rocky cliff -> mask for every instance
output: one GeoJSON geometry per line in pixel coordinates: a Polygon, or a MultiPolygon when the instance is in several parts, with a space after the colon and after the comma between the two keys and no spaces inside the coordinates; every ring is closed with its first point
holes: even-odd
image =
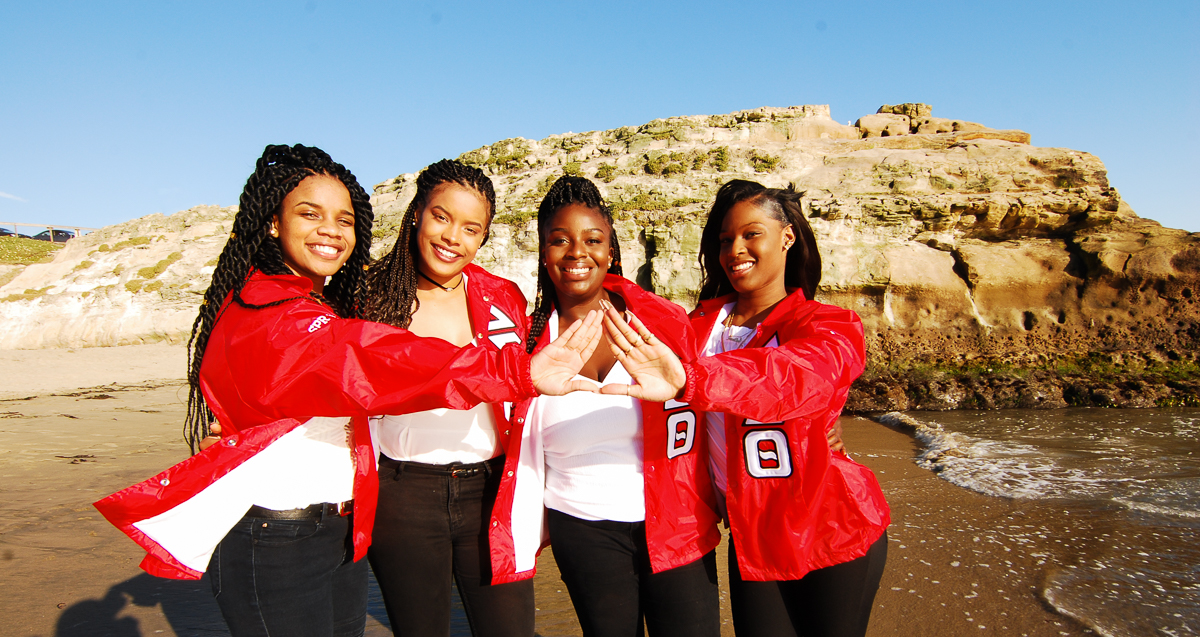
{"type": "MultiPolygon", "coordinates": [[[[1136,215],[1121,199],[1099,159],[1084,152],[1033,146],[1026,132],[994,130],[973,122],[933,117],[927,104],[888,105],[848,126],[833,121],[826,106],[752,109],[726,115],[675,117],[613,130],[555,135],[541,140],[509,139],[461,155],[460,160],[482,167],[495,181],[500,209],[490,240],[477,257],[480,264],[519,283],[532,300],[537,244],[533,211],[553,180],[565,173],[595,178],[616,212],[627,276],[690,308],[699,280],[697,253],[702,220],[717,188],[732,177],[797,188],[819,241],[825,266],[819,298],[855,310],[864,318],[875,385],[862,384],[856,400],[864,404],[902,392],[921,406],[988,406],[988,399],[963,388],[930,403],[939,390],[898,388],[890,370],[992,368],[1041,369],[1091,355],[1121,369],[1193,368],[1200,338],[1200,234],[1168,229],[1136,215]]],[[[184,338],[230,223],[232,209],[201,207],[167,216],[152,215],[71,241],[51,263],[31,266],[0,290],[0,348],[106,345],[184,338]]],[[[405,174],[375,186],[377,253],[390,247],[396,224],[415,190],[415,174],[405,174]]],[[[1050,400],[1065,401],[1060,387],[1050,400]]]]}

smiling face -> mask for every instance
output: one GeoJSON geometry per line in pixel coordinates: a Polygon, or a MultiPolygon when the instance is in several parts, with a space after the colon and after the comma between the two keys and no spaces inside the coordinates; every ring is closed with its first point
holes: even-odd
{"type": "Polygon", "coordinates": [[[455,183],[445,183],[434,188],[423,207],[417,214],[416,241],[420,261],[417,265],[425,275],[443,285],[452,284],[466,266],[471,263],[487,234],[490,212],[487,201],[475,190],[463,187],[455,183]]]}
{"type": "Polygon", "coordinates": [[[589,300],[603,292],[602,284],[612,261],[611,238],[612,229],[599,211],[581,204],[570,204],[558,210],[549,221],[542,248],[543,260],[560,301],[577,300],[589,300]]]}
{"type": "Polygon", "coordinates": [[[787,250],[795,241],[795,233],[792,227],[774,218],[754,200],[746,200],[733,205],[723,220],[719,237],[720,244],[719,263],[734,289],[740,294],[761,290],[771,286],[784,287],[787,250]]]}
{"type": "Polygon", "coordinates": [[[356,244],[354,211],[348,190],[338,179],[327,175],[313,175],[302,180],[284,199],[272,222],[272,235],[278,238],[285,263],[295,274],[311,279],[315,293],[322,293],[327,277],[336,273],[349,258],[356,244]]]}

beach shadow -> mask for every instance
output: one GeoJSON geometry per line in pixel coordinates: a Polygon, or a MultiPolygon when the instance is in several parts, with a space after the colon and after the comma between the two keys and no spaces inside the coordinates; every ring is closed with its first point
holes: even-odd
{"type": "MultiPolygon", "coordinates": [[[[56,624],[55,637],[140,637],[145,634],[139,619],[161,614],[178,637],[198,635],[217,636],[229,634],[206,577],[200,580],[174,580],[158,578],[143,573],[109,588],[102,598],[83,600],[65,609],[56,624]]],[[[392,635],[380,591],[371,572],[369,584],[366,635],[370,637],[392,635]]],[[[455,590],[451,620],[451,636],[470,635],[470,630],[460,601],[455,590]]]]}
{"type": "Polygon", "coordinates": [[[227,635],[228,631],[212,594],[208,580],[172,580],[154,577],[144,573],[111,587],[102,598],[81,601],[64,610],[56,626],[56,637],[142,636],[142,632],[137,617],[155,613],[151,608],[158,607],[176,635],[227,635]]]}

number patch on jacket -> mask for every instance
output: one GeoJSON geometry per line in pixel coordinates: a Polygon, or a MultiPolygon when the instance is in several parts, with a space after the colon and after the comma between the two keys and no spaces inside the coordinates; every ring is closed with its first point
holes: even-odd
{"type": "Polygon", "coordinates": [[[668,444],[667,455],[668,459],[686,454],[692,450],[694,442],[696,426],[696,416],[694,412],[689,410],[672,414],[668,418],[667,422],[668,432],[668,444]]]}
{"type": "Polygon", "coordinates": [[[792,472],[788,442],[784,431],[777,429],[761,429],[748,432],[744,438],[744,449],[747,472],[754,478],[777,478],[790,476],[792,472]]]}

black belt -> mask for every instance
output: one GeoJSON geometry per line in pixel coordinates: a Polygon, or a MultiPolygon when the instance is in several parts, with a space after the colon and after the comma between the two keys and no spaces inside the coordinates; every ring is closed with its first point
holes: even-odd
{"type": "Polygon", "coordinates": [[[420,474],[435,475],[455,477],[467,477],[483,473],[487,475],[502,469],[506,458],[502,455],[483,462],[466,464],[455,462],[447,464],[431,464],[409,461],[399,461],[381,454],[380,465],[386,465],[397,466],[400,472],[410,472],[420,474]]]}
{"type": "Polygon", "coordinates": [[[317,503],[304,508],[281,510],[275,510],[253,505],[244,516],[265,519],[320,519],[326,517],[351,515],[353,508],[353,499],[340,503],[317,503]]]}

